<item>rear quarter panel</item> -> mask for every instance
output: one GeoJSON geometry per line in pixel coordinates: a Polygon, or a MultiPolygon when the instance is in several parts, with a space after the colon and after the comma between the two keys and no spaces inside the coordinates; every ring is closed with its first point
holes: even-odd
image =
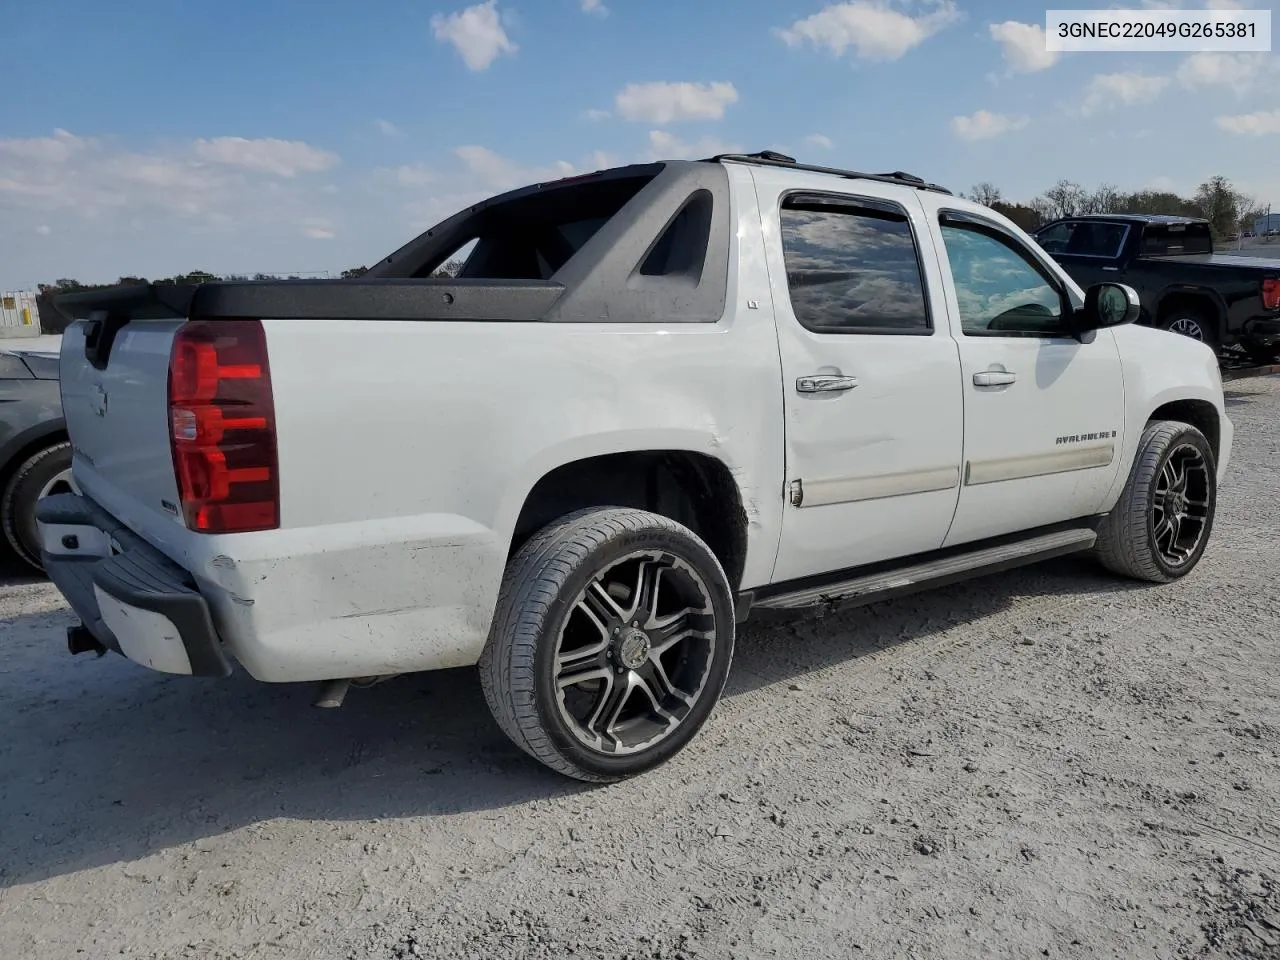
{"type": "Polygon", "coordinates": [[[278,429],[282,529],[270,532],[188,539],[188,566],[202,584],[236,656],[260,680],[302,680],[466,666],[477,661],[486,639],[515,524],[528,493],[541,477],[562,464],[593,456],[635,450],[682,449],[717,457],[729,467],[738,483],[749,518],[745,587],[768,581],[776,553],[782,503],[782,420],[777,349],[771,316],[761,310],[737,323],[661,325],[327,321],[266,322],[278,429]]]}

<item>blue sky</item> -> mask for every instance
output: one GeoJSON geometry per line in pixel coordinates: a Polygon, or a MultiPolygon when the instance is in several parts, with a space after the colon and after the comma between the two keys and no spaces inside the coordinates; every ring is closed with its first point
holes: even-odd
{"type": "MultiPolygon", "coordinates": [[[[1280,209],[1280,54],[1045,53],[1042,4],[953,0],[718,0],[576,0],[341,3],[228,0],[207,4],[130,0],[127,16],[98,0],[15,0],[0,6],[0,32],[8,49],[26,51],[0,99],[0,288],[21,288],[65,276],[100,282],[125,274],[162,275],[198,268],[219,272],[334,271],[375,259],[474,199],[526,182],[640,158],[698,156],[726,149],[781,149],[806,160],[867,169],[904,169],[959,190],[992,180],[1012,199],[1029,199],[1061,177],[1129,189],[1155,185],[1186,191],[1218,172],[1280,209]]],[[[1130,6],[1205,6],[1204,0],[1133,0],[1130,6]]]]}

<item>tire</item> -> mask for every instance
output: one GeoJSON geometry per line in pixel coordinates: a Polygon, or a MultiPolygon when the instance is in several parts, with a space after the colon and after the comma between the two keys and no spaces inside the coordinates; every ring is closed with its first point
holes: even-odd
{"type": "Polygon", "coordinates": [[[59,492],[59,485],[65,483],[68,490],[72,489],[69,480],[72,458],[71,445],[65,441],[37,451],[20,463],[9,479],[0,498],[0,524],[5,538],[15,555],[27,565],[40,573],[44,571],[40,558],[40,545],[35,515],[36,503],[45,492],[59,492]]]}
{"type": "Polygon", "coordinates": [[[1164,330],[1186,336],[1204,343],[1214,351],[1215,355],[1220,352],[1220,340],[1215,322],[1200,310],[1180,308],[1162,320],[1160,326],[1164,330]]]}
{"type": "Polygon", "coordinates": [[[722,691],[731,662],[736,629],[731,589],[717,557],[691,530],[663,516],[631,508],[593,508],[570,514],[544,527],[513,556],[504,574],[491,631],[479,664],[482,687],[491,712],[503,732],[526,753],[561,774],[587,782],[611,782],[639,774],[666,762],[687,744],[705,723],[722,691]],[[561,688],[562,679],[584,677],[561,688]]]}
{"type": "Polygon", "coordinates": [[[1216,508],[1216,459],[1206,438],[1197,428],[1177,421],[1153,421],[1145,428],[1128,478],[1119,500],[1100,525],[1094,552],[1105,568],[1123,576],[1155,583],[1169,583],[1190,573],[1198,563],[1211,536],[1216,508]],[[1171,535],[1164,522],[1168,509],[1180,509],[1181,517],[1171,535]],[[1181,488],[1173,482],[1173,491],[1185,494],[1185,503],[1179,499],[1170,504],[1170,479],[1177,476],[1186,477],[1181,488]],[[1199,525],[1194,541],[1184,525],[1194,521],[1199,525]]]}

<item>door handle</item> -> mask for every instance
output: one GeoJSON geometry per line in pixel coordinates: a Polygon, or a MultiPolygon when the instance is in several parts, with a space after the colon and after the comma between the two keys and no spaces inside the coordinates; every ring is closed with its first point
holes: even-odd
{"type": "Polygon", "coordinates": [[[849,390],[857,386],[856,378],[843,376],[814,375],[798,378],[796,382],[796,391],[802,393],[840,392],[849,390]]]}
{"type": "Polygon", "coordinates": [[[981,387],[1009,385],[1015,383],[1017,378],[1015,373],[1008,371],[981,371],[973,374],[973,383],[977,386],[981,387]]]}

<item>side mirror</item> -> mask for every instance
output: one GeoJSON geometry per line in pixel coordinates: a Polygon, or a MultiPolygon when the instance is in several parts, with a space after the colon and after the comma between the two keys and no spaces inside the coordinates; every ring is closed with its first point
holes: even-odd
{"type": "Polygon", "coordinates": [[[1081,333],[1134,322],[1140,317],[1141,307],[1137,292],[1128,285],[1111,282],[1104,282],[1092,285],[1086,291],[1084,306],[1076,314],[1076,328],[1081,333]]]}

